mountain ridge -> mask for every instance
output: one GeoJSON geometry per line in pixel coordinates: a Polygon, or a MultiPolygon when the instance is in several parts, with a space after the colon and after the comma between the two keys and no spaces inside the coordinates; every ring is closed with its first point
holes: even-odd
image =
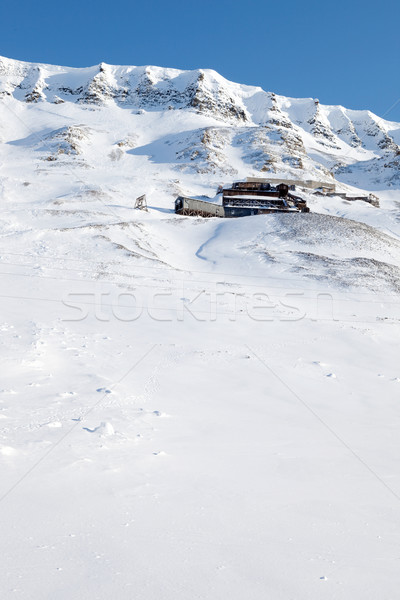
{"type": "Polygon", "coordinates": [[[121,109],[149,112],[171,111],[176,114],[183,112],[193,115],[193,136],[186,140],[175,140],[181,124],[168,132],[172,150],[168,162],[181,168],[182,157],[189,156],[188,169],[197,166],[199,172],[227,173],[240,176],[242,169],[230,164],[229,148],[234,152],[239,145],[242,150],[242,164],[252,168],[253,174],[274,174],[304,178],[309,176],[323,180],[337,178],[345,183],[367,189],[382,185],[392,187],[400,183],[400,124],[384,120],[367,110],[358,111],[338,106],[323,105],[313,98],[291,98],[265,91],[261,87],[245,85],[229,81],[211,69],[183,70],[151,66],[117,66],[104,63],[89,67],[79,68],[26,62],[0,57],[0,100],[34,105],[46,103],[53,105],[73,104],[100,110],[113,105],[121,109]],[[195,115],[203,117],[213,122],[199,123],[195,115]]]}

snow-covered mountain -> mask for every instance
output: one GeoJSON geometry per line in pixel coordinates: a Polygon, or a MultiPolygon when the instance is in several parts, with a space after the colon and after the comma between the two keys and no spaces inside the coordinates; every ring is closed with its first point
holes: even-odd
{"type": "Polygon", "coordinates": [[[321,105],[314,99],[293,99],[227,81],[211,70],[183,71],[153,67],[116,67],[103,64],[86,70],[26,63],[0,58],[0,468],[1,537],[0,594],[2,600],[164,599],[298,600],[389,600],[397,595],[400,474],[399,391],[400,194],[399,163],[400,124],[388,122],[368,112],[321,105]],[[263,215],[239,219],[202,219],[174,215],[173,201],[179,193],[213,196],[218,184],[249,176],[336,181],[337,191],[375,191],[381,207],[336,196],[319,196],[299,187],[312,213],[263,215]],[[146,193],[149,212],[134,210],[135,197],[146,193]]]}
{"type": "MultiPolygon", "coordinates": [[[[109,153],[114,157],[130,151],[150,157],[154,160],[167,163],[176,170],[188,170],[230,175],[277,173],[283,175],[329,179],[336,175],[339,180],[363,187],[389,186],[398,184],[400,175],[400,124],[386,121],[367,111],[348,110],[341,106],[323,106],[315,99],[293,99],[266,92],[260,88],[232,83],[211,70],[182,71],[156,67],[125,67],[102,64],[94,67],[78,69],[28,63],[0,58],[0,96],[10,109],[18,103],[20,116],[25,113],[20,105],[37,105],[39,110],[51,103],[51,115],[59,115],[59,121],[69,112],[68,105],[76,105],[63,127],[51,130],[34,126],[35,133],[47,141],[52,150],[48,159],[60,159],[60,154],[84,154],[84,144],[75,146],[76,137],[96,144],[96,136],[105,132],[97,127],[86,129],[93,120],[86,112],[92,109],[98,116],[111,107],[122,110],[115,112],[124,123],[127,135],[115,141],[116,130],[108,132],[109,153]],[[149,119],[164,116],[163,127],[149,130],[149,119]],[[81,132],[81,121],[87,126],[81,132]]],[[[3,141],[12,142],[13,133],[3,122],[1,134],[3,141]]]]}

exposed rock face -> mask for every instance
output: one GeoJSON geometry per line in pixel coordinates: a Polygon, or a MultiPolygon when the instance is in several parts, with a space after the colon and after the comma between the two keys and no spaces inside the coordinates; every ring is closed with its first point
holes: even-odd
{"type": "MultiPolygon", "coordinates": [[[[84,125],[74,125],[72,126],[66,126],[52,132],[43,138],[39,146],[43,159],[50,162],[54,162],[62,158],[73,158],[84,154],[84,144],[90,142],[91,129],[84,125]]],[[[81,166],[85,165],[83,157],[80,160],[81,166]]]]}
{"type": "Polygon", "coordinates": [[[396,152],[394,157],[390,159],[387,163],[384,163],[383,167],[393,174],[392,175],[389,180],[389,185],[398,185],[400,182],[400,152],[396,152]]]}
{"type": "Polygon", "coordinates": [[[373,115],[370,115],[373,117],[366,127],[365,132],[366,138],[375,138],[376,143],[379,148],[386,151],[391,152],[399,152],[400,150],[399,146],[395,143],[393,139],[388,133],[383,125],[384,124],[383,120],[380,120],[373,115]],[[382,124],[379,122],[382,121],[382,124]]]}
{"type": "Polygon", "coordinates": [[[108,100],[111,100],[117,98],[119,90],[112,86],[110,73],[108,73],[105,65],[101,64],[99,67],[99,71],[88,84],[79,94],[78,102],[82,103],[102,105],[108,100]]]}
{"type": "Polygon", "coordinates": [[[246,111],[242,103],[237,99],[233,99],[231,95],[222,87],[218,87],[216,92],[211,86],[207,85],[207,81],[203,72],[201,72],[198,77],[195,85],[191,86],[189,90],[189,100],[188,105],[194,108],[201,113],[217,114],[224,118],[231,120],[231,119],[246,122],[248,118],[246,111]]]}
{"type": "Polygon", "coordinates": [[[223,173],[232,176],[236,175],[237,171],[229,162],[226,153],[232,141],[233,134],[231,128],[215,127],[208,127],[210,128],[200,129],[196,134],[185,139],[180,143],[181,149],[177,150],[176,157],[180,170],[189,170],[201,173],[223,173]]]}
{"type": "Polygon", "coordinates": [[[342,127],[336,130],[335,132],[337,136],[344,140],[346,140],[349,145],[354,148],[361,146],[362,142],[360,138],[357,134],[354,125],[350,120],[347,117],[342,127]]]}
{"type": "Polygon", "coordinates": [[[315,103],[315,111],[311,118],[307,122],[311,127],[310,132],[318,139],[320,143],[331,148],[336,149],[341,149],[335,142],[335,136],[331,130],[330,125],[328,121],[323,114],[319,106],[319,103],[315,103]]]}

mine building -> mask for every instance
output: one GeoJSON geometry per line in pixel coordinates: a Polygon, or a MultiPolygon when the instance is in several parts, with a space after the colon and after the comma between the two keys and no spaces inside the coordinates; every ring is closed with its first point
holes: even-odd
{"type": "Polygon", "coordinates": [[[180,196],[175,200],[175,212],[182,215],[212,217],[223,217],[228,218],[280,212],[293,213],[310,212],[305,200],[293,194],[294,186],[290,186],[286,183],[271,184],[268,180],[248,180],[238,181],[229,186],[220,186],[215,199],[198,199],[180,196]]]}

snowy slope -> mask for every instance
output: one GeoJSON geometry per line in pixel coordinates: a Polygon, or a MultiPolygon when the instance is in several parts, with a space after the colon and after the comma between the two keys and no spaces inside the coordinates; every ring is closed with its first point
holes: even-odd
{"type": "Polygon", "coordinates": [[[398,357],[400,282],[399,156],[400,124],[387,122],[371,113],[321,105],[312,99],[291,99],[227,81],[212,70],[184,71],[154,67],[115,67],[106,64],[79,70],[0,59],[0,191],[1,331],[0,434],[2,549],[0,588],[1,599],[58,600],[116,599],[293,600],[390,600],[397,594],[400,479],[399,410],[400,371],[398,357]],[[183,218],[173,214],[173,200],[178,193],[214,195],[218,184],[245,176],[267,175],[337,181],[339,189],[375,190],[381,201],[380,209],[365,203],[318,197],[304,191],[312,214],[269,215],[232,220],[183,218]],[[132,210],[136,196],[147,193],[149,212],[132,210]]]}

